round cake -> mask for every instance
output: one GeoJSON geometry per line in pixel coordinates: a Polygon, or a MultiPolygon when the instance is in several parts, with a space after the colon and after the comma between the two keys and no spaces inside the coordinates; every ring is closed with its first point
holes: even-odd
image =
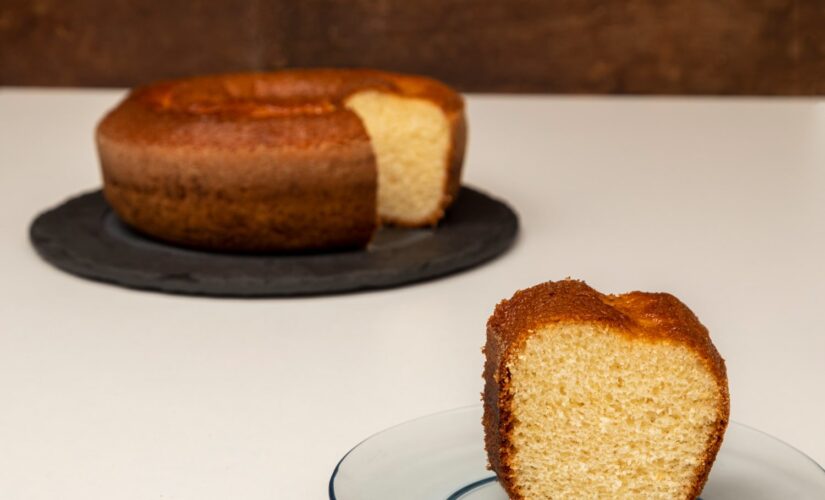
{"type": "Polygon", "coordinates": [[[380,223],[416,227],[435,225],[458,193],[467,132],[462,97],[444,84],[429,78],[370,70],[342,70],[324,69],[205,76],[158,83],[135,89],[99,123],[96,136],[106,200],[122,220],[141,232],[174,244],[223,251],[290,251],[362,247],[368,244],[380,223]]]}
{"type": "Polygon", "coordinates": [[[487,324],[484,406],[485,445],[490,465],[511,499],[560,498],[693,500],[699,495],[720,447],[729,417],[729,392],[725,364],[698,318],[683,304],[670,294],[634,292],[620,295],[603,295],[580,281],[566,280],[545,283],[517,292],[511,299],[500,302],[487,324]]]}

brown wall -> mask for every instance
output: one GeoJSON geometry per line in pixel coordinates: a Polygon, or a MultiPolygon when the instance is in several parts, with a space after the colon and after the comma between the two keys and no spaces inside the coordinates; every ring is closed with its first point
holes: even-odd
{"type": "Polygon", "coordinates": [[[273,69],[295,66],[368,66],[433,75],[466,90],[577,93],[773,94],[807,95],[825,93],[825,2],[817,0],[485,0],[0,0],[0,85],[66,85],[129,86],[156,79],[208,72],[273,69]]]}

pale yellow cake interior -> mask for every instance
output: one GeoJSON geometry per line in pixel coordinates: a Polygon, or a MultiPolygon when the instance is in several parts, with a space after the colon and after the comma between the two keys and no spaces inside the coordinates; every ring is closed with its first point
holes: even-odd
{"type": "Polygon", "coordinates": [[[512,464],[517,487],[529,499],[685,499],[717,421],[721,393],[705,363],[690,349],[675,343],[627,338],[621,333],[590,325],[559,325],[537,331],[527,340],[524,349],[510,365],[513,415],[517,418],[512,434],[515,453],[512,464]]]}
{"type": "Polygon", "coordinates": [[[416,225],[431,222],[441,207],[447,173],[447,165],[450,142],[450,127],[445,113],[433,103],[424,99],[405,97],[394,94],[369,90],[355,93],[346,100],[346,106],[360,117],[370,137],[378,166],[378,213],[383,222],[416,225]]]}

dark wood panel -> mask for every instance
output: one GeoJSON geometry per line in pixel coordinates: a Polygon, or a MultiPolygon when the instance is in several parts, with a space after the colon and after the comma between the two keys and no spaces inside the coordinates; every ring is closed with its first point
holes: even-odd
{"type": "Polygon", "coordinates": [[[156,79],[197,73],[313,66],[367,66],[427,74],[441,78],[464,90],[577,93],[757,94],[811,95],[825,93],[825,3],[817,0],[630,0],[619,2],[588,0],[251,0],[241,1],[219,0],[0,0],[0,85],[132,85],[156,79]]]}

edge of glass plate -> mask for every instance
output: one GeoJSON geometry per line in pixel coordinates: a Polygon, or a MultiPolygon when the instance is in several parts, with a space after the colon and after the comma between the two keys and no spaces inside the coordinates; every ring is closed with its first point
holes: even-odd
{"type": "MultiPolygon", "coordinates": [[[[428,414],[404,421],[376,432],[365,438],[352,447],[338,462],[333,471],[328,484],[328,492],[330,500],[338,500],[335,495],[334,486],[334,482],[341,465],[346,459],[348,455],[367,441],[378,435],[392,430],[398,427],[420,420],[440,415],[452,413],[456,413],[472,409],[478,409],[482,407],[476,404],[428,414]]],[[[770,439],[793,450],[825,474],[825,467],[801,450],[779,438],[746,424],[731,420],[729,424],[734,425],[747,429],[770,439]]]]}
{"type": "MultiPolygon", "coordinates": [[[[730,423],[749,430],[768,438],[794,451],[811,463],[825,475],[825,467],[804,452],[798,448],[781,439],[766,432],[746,424],[744,424],[738,421],[731,421],[730,423]]],[[[724,444],[724,437],[723,439],[723,446],[724,444]]]]}
{"type": "Polygon", "coordinates": [[[431,413],[401,422],[376,432],[363,439],[355,445],[339,460],[334,469],[330,478],[328,486],[329,500],[338,500],[335,495],[334,486],[334,482],[342,463],[346,460],[347,456],[367,441],[378,435],[392,430],[398,427],[435,416],[460,412],[473,409],[481,408],[479,404],[475,404],[431,413]]]}

